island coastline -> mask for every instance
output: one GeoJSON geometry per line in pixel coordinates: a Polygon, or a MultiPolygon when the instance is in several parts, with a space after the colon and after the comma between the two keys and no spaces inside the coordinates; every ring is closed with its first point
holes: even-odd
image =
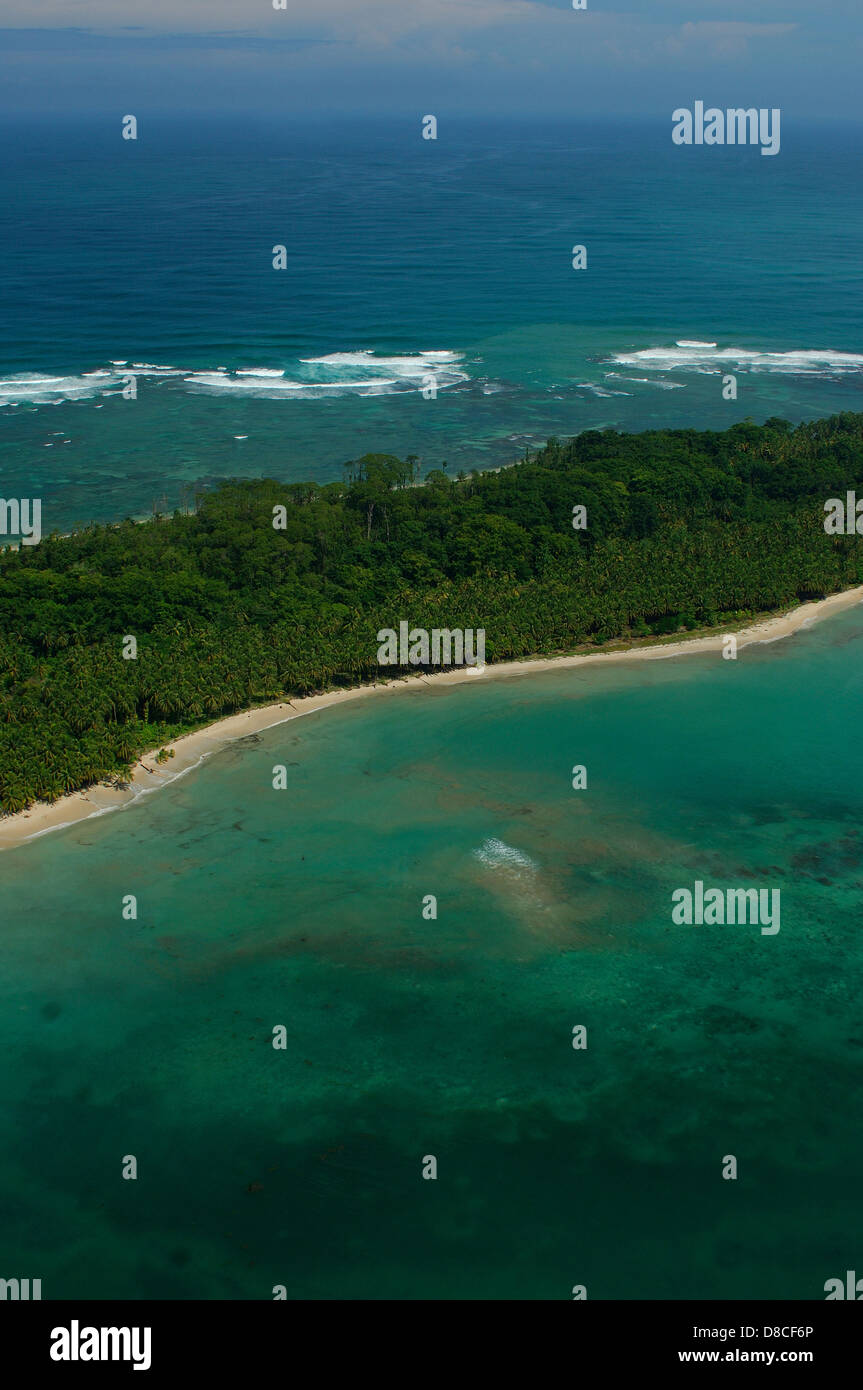
{"type": "Polygon", "coordinates": [[[863,584],[763,618],[732,634],[718,630],[697,637],[676,639],[662,644],[615,646],[609,643],[594,652],[579,652],[572,655],[527,657],[516,662],[496,662],[484,667],[458,666],[442,671],[393,678],[254,707],[183,734],[164,746],[165,758],[157,763],[157,747],[137,758],[123,788],[104,781],[49,802],[40,801],[0,820],[0,850],[18,848],[49,833],[135,804],[142,797],[167,787],[228,745],[307,714],[375,694],[517,676],[621,662],[646,662],[723,651],[724,639],[733,634],[739,648],[763,642],[776,642],[863,601],[863,584]]]}
{"type": "MultiPolygon", "coordinates": [[[[163,746],[167,757],[157,762],[161,749],[154,749],[136,759],[124,787],[102,782],[66,795],[54,802],[37,802],[26,809],[0,819],[0,851],[19,847],[45,834],[133,805],[141,798],[168,785],[200,766],[205,760],[229,744],[304,715],[373,694],[556,671],[587,665],[594,667],[621,662],[670,659],[679,656],[720,652],[729,633],[718,629],[704,635],[648,645],[604,646],[596,651],[498,662],[481,668],[462,666],[437,672],[401,676],[248,709],[185,734],[163,746]]],[[[738,649],[751,645],[782,640],[813,624],[863,601],[863,585],[762,618],[734,633],[738,649]]]]}

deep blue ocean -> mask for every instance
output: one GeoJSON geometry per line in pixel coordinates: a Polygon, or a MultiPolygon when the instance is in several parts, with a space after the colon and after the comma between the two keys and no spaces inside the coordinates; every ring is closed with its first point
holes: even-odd
{"type": "Polygon", "coordinates": [[[796,421],[861,406],[863,337],[860,327],[863,129],[783,124],[781,154],[765,159],[756,148],[677,148],[666,125],[441,122],[436,142],[421,139],[421,122],[293,123],[141,119],[137,142],[122,140],[120,116],[111,119],[7,126],[0,150],[4,197],[0,213],[0,458],[4,496],[42,496],[44,529],[174,507],[184,487],[202,488],[221,476],[338,479],[344,462],[372,449],[421,456],[423,469],[497,467],[550,437],[594,427],[725,427],[737,420],[781,415],[796,421]],[[571,268],[575,245],[587,248],[587,270],[571,268]],[[738,399],[723,399],[724,377],[736,375],[738,399]],[[285,270],[272,268],[275,246],[285,246],[285,270]]]}

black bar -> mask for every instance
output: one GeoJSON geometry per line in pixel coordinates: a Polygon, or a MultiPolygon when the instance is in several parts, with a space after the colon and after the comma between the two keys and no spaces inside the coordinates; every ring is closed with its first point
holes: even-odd
{"type": "Polygon", "coordinates": [[[534,1386],[553,1381],[567,1370],[573,1379],[589,1372],[591,1381],[618,1373],[714,1364],[723,1368],[804,1366],[822,1380],[825,1373],[859,1374],[860,1311],[842,1302],[664,1302],[487,1302],[287,1302],[6,1302],[0,1308],[4,1368],[17,1365],[19,1378],[49,1372],[54,1384],[70,1377],[133,1376],[136,1359],[142,1385],[193,1372],[196,1386],[216,1378],[281,1376],[304,1386],[344,1374],[348,1385],[390,1375],[405,1384],[425,1382],[438,1370],[446,1386],[460,1369],[482,1367],[486,1377],[499,1365],[512,1381],[524,1370],[534,1386]],[[52,1360],[51,1350],[103,1350],[88,1329],[127,1329],[129,1336],[106,1337],[104,1348],[128,1359],[52,1360]],[[144,1365],[148,1349],[143,1329],[150,1329],[149,1366],[144,1365]]]}

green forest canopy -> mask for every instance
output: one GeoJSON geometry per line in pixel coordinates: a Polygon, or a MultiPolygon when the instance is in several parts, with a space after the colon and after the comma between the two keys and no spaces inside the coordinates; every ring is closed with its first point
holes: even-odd
{"type": "Polygon", "coordinates": [[[6,814],[127,770],[137,755],[203,722],[254,705],[394,674],[376,667],[378,629],[399,626],[485,629],[488,662],[747,619],[753,615],[863,582],[858,539],[824,534],[824,503],[863,480],[863,415],[845,413],[794,428],[779,418],[720,431],[666,430],[632,434],[591,430],[567,441],[553,440],[527,461],[498,472],[449,478],[440,470],[415,486],[417,459],[368,454],[346,466],[344,481],[327,484],[231,480],[204,496],[194,514],[89,528],[0,554],[0,805],[6,814]],[[587,530],[574,531],[571,512],[577,503],[587,508],[587,530]],[[122,637],[137,638],[138,660],[122,659],[122,637]],[[273,528],[275,507],[285,507],[283,530],[273,528]]]}

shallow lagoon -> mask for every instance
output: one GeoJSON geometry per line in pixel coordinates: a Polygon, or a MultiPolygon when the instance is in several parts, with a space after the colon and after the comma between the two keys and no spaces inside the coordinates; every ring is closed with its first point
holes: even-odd
{"type": "Polygon", "coordinates": [[[43,1279],[43,1297],[271,1298],[274,1284],[301,1298],[567,1298],[577,1282],[594,1298],[822,1298],[825,1280],[855,1266],[861,1141],[860,890],[863,877],[863,760],[858,747],[863,611],[857,608],[789,640],[743,649],[736,663],[711,655],[414,691],[315,713],[233,746],[155,796],[0,856],[3,901],[2,1260],[5,1275],[43,1279]],[[765,937],[756,926],[673,926],[671,892],[694,881],[782,889],[782,931],[765,937]],[[273,764],[287,764],[289,791],[272,791],[273,764]],[[121,898],[137,895],[138,921],[122,920],[121,898]],[[571,768],[586,764],[588,789],[573,791],[571,768]],[[423,1156],[437,1156],[438,1180],[422,1180],[423,1156]],[[727,1154],[738,1157],[738,1181],[720,1177],[727,1154]],[[588,1049],[572,1050],[574,1025],[587,1026],[588,1049]],[[424,895],[438,897],[437,921],[422,918],[424,895]],[[138,1158],[137,1182],[120,1176],[128,1154],[138,1158]],[[273,1027],[287,1028],[286,1050],[272,1048],[273,1027]]]}

